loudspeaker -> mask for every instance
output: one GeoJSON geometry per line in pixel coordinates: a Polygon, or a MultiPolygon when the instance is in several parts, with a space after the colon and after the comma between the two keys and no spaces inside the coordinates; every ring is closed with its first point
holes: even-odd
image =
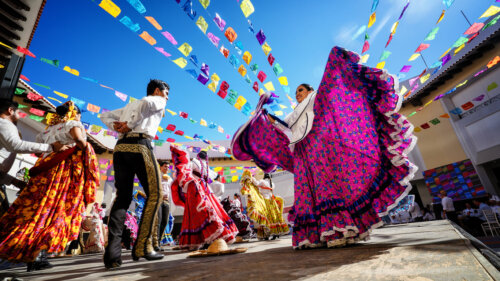
{"type": "Polygon", "coordinates": [[[18,80],[20,76],[22,68],[24,64],[25,58],[17,55],[16,54],[12,54],[10,59],[8,65],[2,69],[0,69],[0,98],[7,99],[11,100],[14,94],[15,89],[17,85],[18,80]]]}

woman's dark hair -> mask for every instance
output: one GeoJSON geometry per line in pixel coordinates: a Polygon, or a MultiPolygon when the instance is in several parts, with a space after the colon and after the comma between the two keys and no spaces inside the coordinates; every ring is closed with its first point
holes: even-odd
{"type": "Polygon", "coordinates": [[[162,91],[168,89],[170,89],[169,85],[165,82],[161,80],[157,79],[151,79],[147,86],[147,96],[152,95],[153,95],[154,92],[156,88],[158,88],[162,91]]]}
{"type": "Polygon", "coordinates": [[[270,175],[271,174],[266,173],[264,176],[264,179],[268,179],[271,187],[272,187],[272,179],[270,175]]]}
{"type": "Polygon", "coordinates": [[[306,88],[306,90],[310,91],[314,91],[314,89],[310,84],[304,83],[302,84],[300,84],[299,87],[302,86],[305,88],[306,88]]]}
{"type": "Polygon", "coordinates": [[[235,193],[234,196],[239,198],[240,197],[238,193],[235,193]]]}
{"type": "MultiPolygon", "coordinates": [[[[65,104],[60,105],[57,107],[56,108],[56,113],[60,116],[64,116],[68,113],[69,109],[69,104],[65,103],[65,104]]],[[[82,113],[77,105],[74,105],[75,108],[77,113],[80,114],[82,113]]]]}
{"type": "Polygon", "coordinates": [[[198,156],[200,159],[207,160],[207,152],[205,151],[200,151],[198,154],[198,156]]]}

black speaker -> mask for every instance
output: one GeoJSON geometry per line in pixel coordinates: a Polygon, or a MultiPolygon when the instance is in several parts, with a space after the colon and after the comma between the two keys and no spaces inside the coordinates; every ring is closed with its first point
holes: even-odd
{"type": "Polygon", "coordinates": [[[16,54],[12,54],[7,66],[0,70],[0,77],[1,81],[0,88],[0,98],[5,99],[12,99],[22,68],[24,64],[25,58],[17,55],[16,54]]]}

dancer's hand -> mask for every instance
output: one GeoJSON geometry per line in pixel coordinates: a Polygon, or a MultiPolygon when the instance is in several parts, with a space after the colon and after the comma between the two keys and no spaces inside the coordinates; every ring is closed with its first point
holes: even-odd
{"type": "Polygon", "coordinates": [[[71,147],[67,146],[69,145],[65,145],[61,143],[58,141],[55,142],[51,144],[54,152],[58,152],[66,150],[71,147]]]}
{"type": "Polygon", "coordinates": [[[270,122],[273,123],[275,122],[275,119],[269,114],[267,114],[268,117],[270,122]]]}
{"type": "Polygon", "coordinates": [[[127,133],[131,131],[132,130],[128,127],[127,122],[120,122],[116,121],[118,122],[114,122],[114,127],[115,131],[119,132],[120,133],[127,133]]]}

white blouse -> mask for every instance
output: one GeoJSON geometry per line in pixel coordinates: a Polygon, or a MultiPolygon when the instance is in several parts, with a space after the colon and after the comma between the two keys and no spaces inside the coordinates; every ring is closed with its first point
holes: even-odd
{"type": "Polygon", "coordinates": [[[36,141],[42,143],[53,143],[58,141],[65,145],[75,144],[75,141],[71,135],[70,130],[75,127],[79,127],[82,131],[82,135],[85,141],[87,138],[85,129],[83,125],[80,121],[71,120],[66,122],[50,126],[44,131],[36,136],[36,141]]]}
{"type": "MultiPolygon", "coordinates": [[[[301,141],[305,138],[312,128],[315,115],[314,112],[314,105],[317,91],[312,91],[294,110],[294,111],[287,116],[284,121],[288,126],[291,131],[292,135],[290,141],[291,148],[293,151],[294,144],[301,141]]],[[[284,132],[287,128],[277,122],[274,124],[284,132]]]]}

